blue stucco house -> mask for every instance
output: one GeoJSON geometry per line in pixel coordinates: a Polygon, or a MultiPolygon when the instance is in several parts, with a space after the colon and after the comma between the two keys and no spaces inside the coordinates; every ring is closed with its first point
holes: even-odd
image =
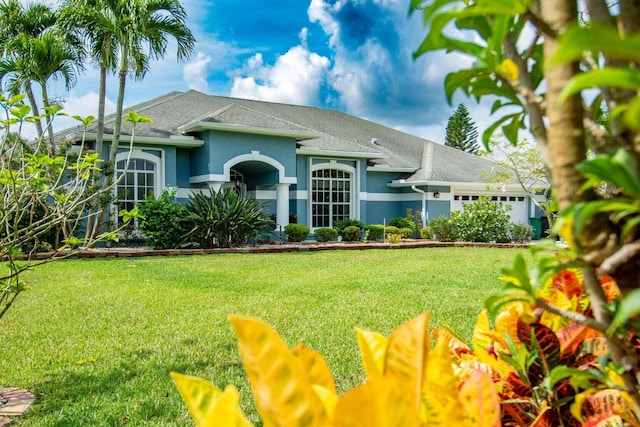
{"type": "MultiPolygon", "coordinates": [[[[511,214],[513,222],[525,222],[536,213],[526,193],[516,184],[493,184],[487,182],[487,173],[498,167],[492,161],[334,110],[210,95],[191,90],[186,92],[173,92],[134,106],[129,109],[153,118],[153,123],[137,125],[128,171],[123,171],[132,128],[124,123],[116,168],[117,175],[127,173],[118,188],[122,205],[129,207],[151,194],[160,194],[163,188],[176,188],[178,199],[186,200],[191,192],[212,189],[234,188],[240,193],[264,202],[269,212],[275,216],[278,229],[294,219],[312,228],[329,227],[340,218],[356,218],[367,224],[380,224],[395,217],[405,216],[408,208],[420,211],[424,221],[462,209],[462,204],[487,195],[512,207],[511,214]]],[[[105,159],[114,123],[112,115],[105,120],[105,159]]],[[[81,130],[66,130],[66,139],[77,141],[83,136],[81,130]]],[[[95,141],[95,128],[88,130],[86,141],[95,141]]]]}

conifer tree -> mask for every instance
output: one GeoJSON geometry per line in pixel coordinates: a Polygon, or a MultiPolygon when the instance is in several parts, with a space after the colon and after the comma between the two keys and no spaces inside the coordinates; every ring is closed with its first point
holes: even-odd
{"type": "Polygon", "coordinates": [[[476,124],[472,121],[467,108],[464,104],[459,104],[456,110],[449,119],[446,131],[445,145],[473,154],[478,154],[479,148],[477,143],[478,133],[476,124]]]}

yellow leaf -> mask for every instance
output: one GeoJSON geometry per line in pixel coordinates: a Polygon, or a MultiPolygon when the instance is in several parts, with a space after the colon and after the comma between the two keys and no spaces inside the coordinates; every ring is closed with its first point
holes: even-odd
{"type": "Polygon", "coordinates": [[[300,343],[292,349],[293,354],[301,361],[303,366],[308,374],[312,384],[321,386],[335,394],[337,393],[333,376],[325,360],[321,354],[307,347],[304,344],[300,343]]]}
{"type": "Polygon", "coordinates": [[[353,389],[341,396],[335,409],[334,427],[417,427],[422,425],[415,409],[413,400],[405,390],[402,383],[395,377],[378,377],[353,389]]]}
{"type": "Polygon", "coordinates": [[[323,404],[326,412],[330,421],[332,421],[334,417],[335,408],[338,401],[338,397],[337,393],[319,385],[313,384],[313,389],[316,393],[323,404]]]}
{"type": "Polygon", "coordinates": [[[256,405],[266,427],[279,426],[328,426],[328,417],[323,404],[312,387],[311,381],[301,362],[289,349],[275,331],[266,324],[256,319],[234,316],[229,316],[230,320],[237,335],[240,353],[244,367],[251,384],[256,405]]]}
{"type": "Polygon", "coordinates": [[[234,386],[228,386],[223,392],[211,383],[203,379],[171,372],[170,374],[181,396],[198,427],[202,427],[206,426],[227,427],[249,427],[251,425],[240,410],[238,393],[234,386]]]}
{"type": "MultiPolygon", "coordinates": [[[[575,311],[577,308],[577,299],[569,299],[565,293],[556,289],[552,289],[548,301],[551,304],[567,311],[575,311]]],[[[561,328],[569,323],[567,319],[563,317],[545,310],[542,315],[540,321],[543,325],[547,326],[556,332],[561,328]]]]}
{"type": "Polygon", "coordinates": [[[434,347],[429,353],[427,358],[426,379],[423,391],[424,406],[421,415],[422,420],[429,426],[463,425],[463,410],[460,403],[458,393],[458,381],[454,374],[453,367],[451,361],[447,334],[439,334],[434,347]]]}
{"type": "Polygon", "coordinates": [[[509,58],[504,59],[498,67],[497,72],[507,79],[513,81],[517,81],[519,76],[519,71],[517,66],[513,60],[509,58]]]}
{"type": "Polygon", "coordinates": [[[251,427],[252,425],[241,411],[239,407],[239,395],[237,389],[232,385],[228,385],[217,400],[212,411],[207,414],[204,422],[198,427],[251,427]]]}
{"type": "Polygon", "coordinates": [[[364,330],[356,328],[358,344],[365,373],[366,373],[367,379],[371,380],[383,374],[384,366],[384,362],[388,341],[386,337],[378,333],[364,330]]]}
{"type": "MultiPolygon", "coordinates": [[[[520,304],[514,304],[507,310],[501,312],[496,319],[495,326],[495,331],[497,332],[497,336],[503,337],[506,335],[510,336],[516,344],[522,344],[518,337],[518,320],[525,317],[532,312],[530,309],[526,308],[520,304]]],[[[502,342],[500,344],[504,347],[506,347],[506,343],[502,342]]]]}
{"type": "Polygon", "coordinates": [[[433,331],[434,340],[439,341],[441,338],[445,343],[448,348],[452,358],[453,362],[457,363],[461,361],[462,356],[473,353],[468,346],[447,329],[438,328],[433,331]]]}
{"type": "Polygon", "coordinates": [[[426,365],[430,342],[427,324],[429,316],[426,312],[399,326],[389,337],[384,366],[384,375],[398,378],[406,392],[411,394],[416,411],[420,409],[423,386],[426,373],[426,365]]]}
{"type": "Polygon", "coordinates": [[[501,425],[500,414],[500,400],[494,383],[490,375],[481,371],[477,371],[462,384],[460,391],[460,399],[464,409],[464,416],[466,421],[466,425],[477,427],[498,427],[501,425]]]}
{"type": "Polygon", "coordinates": [[[474,328],[472,340],[474,349],[481,348],[487,349],[494,341],[489,334],[491,330],[489,322],[488,313],[487,309],[484,309],[478,316],[475,327],[474,328]]]}

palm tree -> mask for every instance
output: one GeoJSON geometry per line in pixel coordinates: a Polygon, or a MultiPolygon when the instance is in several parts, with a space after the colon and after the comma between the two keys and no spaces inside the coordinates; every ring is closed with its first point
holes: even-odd
{"type": "MultiPolygon", "coordinates": [[[[89,47],[90,54],[100,67],[101,72],[96,145],[96,151],[102,154],[104,126],[104,107],[106,95],[106,79],[108,72],[118,70],[119,80],[118,94],[116,102],[115,123],[109,154],[108,165],[114,165],[120,139],[123,105],[127,76],[131,74],[138,79],[143,78],[149,68],[149,59],[159,59],[166,55],[169,38],[174,38],[177,43],[177,60],[187,60],[192,53],[196,41],[186,24],[186,11],[178,0],[65,0],[61,9],[61,24],[70,31],[75,31],[84,38],[89,47]]],[[[106,185],[110,185],[116,177],[107,175],[106,185]]]]}
{"type": "Polygon", "coordinates": [[[185,24],[186,18],[186,11],[178,0],[66,0],[61,7],[61,20],[66,29],[78,31],[87,41],[92,58],[97,62],[101,69],[100,88],[100,102],[98,116],[98,139],[95,150],[101,153],[104,124],[104,110],[106,78],[108,72],[117,69],[119,77],[118,97],[116,102],[115,125],[109,158],[111,163],[115,159],[120,137],[123,104],[127,77],[130,73],[137,79],[143,78],[149,68],[149,59],[159,59],[165,56],[170,36],[177,41],[177,52],[178,60],[187,60],[193,52],[195,40],[191,32],[185,24]]]}
{"type": "MultiPolygon", "coordinates": [[[[53,152],[54,142],[52,120],[49,110],[50,103],[46,84],[51,79],[63,78],[67,90],[76,82],[76,75],[83,67],[84,50],[82,44],[71,34],[61,31],[56,26],[57,14],[45,4],[33,4],[24,9],[17,0],[0,3],[0,12],[4,12],[0,21],[0,37],[2,41],[2,60],[0,60],[0,79],[5,80],[6,89],[13,95],[25,90],[30,101],[34,115],[39,116],[38,104],[33,93],[32,82],[36,82],[41,86],[42,104],[45,108],[45,116],[49,142],[49,151],[53,152]],[[7,37],[10,33],[14,36],[7,37]]],[[[38,118],[35,122],[39,138],[43,136],[42,124],[38,118]]]]}
{"type": "MultiPolygon", "coordinates": [[[[38,37],[55,24],[56,20],[55,13],[48,5],[37,3],[31,4],[25,8],[18,0],[1,0],[0,5],[0,55],[2,59],[2,71],[0,75],[0,82],[10,74],[10,81],[5,84],[8,91],[14,93],[23,91],[27,94],[34,116],[39,117],[38,106],[31,85],[32,79],[27,74],[30,65],[23,55],[29,45],[28,40],[38,37]]],[[[36,119],[35,124],[38,138],[42,138],[43,132],[40,120],[36,119]]]]}

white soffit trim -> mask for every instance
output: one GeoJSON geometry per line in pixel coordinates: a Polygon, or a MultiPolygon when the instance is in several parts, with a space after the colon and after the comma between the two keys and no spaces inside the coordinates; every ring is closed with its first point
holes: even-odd
{"type": "Polygon", "coordinates": [[[333,150],[324,150],[320,148],[312,147],[302,147],[295,150],[297,155],[306,155],[324,157],[333,157],[356,158],[362,158],[366,159],[377,158],[385,158],[385,155],[379,152],[356,152],[333,150]]]}
{"type": "MultiPolygon", "coordinates": [[[[155,137],[135,136],[133,138],[134,144],[158,145],[182,147],[183,148],[195,148],[204,146],[204,141],[190,136],[172,135],[168,138],[155,137]]],[[[81,141],[83,137],[88,141],[94,141],[97,137],[96,133],[73,132],[64,136],[66,138],[77,141],[81,141]]],[[[128,135],[121,135],[119,144],[124,145],[129,143],[132,137],[128,135]]],[[[113,135],[109,134],[105,134],[103,137],[104,141],[113,141],[113,135]]]]}
{"type": "Polygon", "coordinates": [[[311,131],[266,128],[249,126],[234,124],[228,124],[200,121],[178,127],[178,130],[185,132],[197,132],[205,130],[216,130],[229,132],[244,133],[263,135],[289,137],[299,140],[313,139],[322,136],[320,133],[311,131]]]}
{"type": "Polygon", "coordinates": [[[403,167],[399,167],[383,166],[378,165],[374,166],[368,166],[366,170],[369,172],[386,172],[391,173],[389,172],[404,173],[412,173],[417,172],[418,168],[403,167]]]}

